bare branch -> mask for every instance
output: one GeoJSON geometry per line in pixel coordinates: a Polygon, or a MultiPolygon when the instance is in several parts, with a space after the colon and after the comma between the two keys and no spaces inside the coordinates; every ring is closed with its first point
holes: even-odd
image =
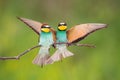
{"type": "Polygon", "coordinates": [[[4,60],[15,59],[17,60],[16,56],[12,57],[0,57],[0,60],[4,60]]]}
{"type": "Polygon", "coordinates": [[[35,46],[31,48],[28,49],[22,53],[20,53],[17,57],[17,59],[21,59],[19,58],[24,55],[34,49],[40,47],[40,45],[36,45],[38,46],[35,46]]]}
{"type": "Polygon", "coordinates": [[[0,60],[8,60],[13,59],[17,60],[21,58],[19,57],[21,57],[32,50],[36,48],[40,47],[40,45],[36,45],[38,46],[35,46],[26,50],[25,51],[21,53],[16,56],[10,57],[0,57],[0,60]]]}
{"type": "Polygon", "coordinates": [[[67,44],[69,46],[75,45],[76,46],[86,47],[95,48],[95,46],[90,44],[85,44],[73,43],[68,43],[62,42],[60,43],[55,43],[55,45],[58,44],[67,44]]]}
{"type": "Polygon", "coordinates": [[[86,47],[95,48],[95,46],[90,44],[74,44],[72,45],[79,46],[86,47]]]}

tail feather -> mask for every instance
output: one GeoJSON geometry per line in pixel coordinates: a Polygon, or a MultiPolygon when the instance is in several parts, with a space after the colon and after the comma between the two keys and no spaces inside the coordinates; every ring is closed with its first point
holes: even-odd
{"type": "Polygon", "coordinates": [[[58,48],[58,50],[48,59],[47,64],[51,64],[57,61],[59,61],[63,59],[63,58],[67,58],[67,57],[75,55],[73,53],[67,50],[67,48],[58,48]]]}
{"type": "Polygon", "coordinates": [[[42,67],[47,64],[46,62],[50,56],[48,55],[50,54],[39,54],[34,58],[33,63],[34,64],[40,65],[42,67]]]}

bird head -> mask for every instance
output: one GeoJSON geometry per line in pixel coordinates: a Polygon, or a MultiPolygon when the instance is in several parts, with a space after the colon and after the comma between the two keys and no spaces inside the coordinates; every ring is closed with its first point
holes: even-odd
{"type": "Polygon", "coordinates": [[[67,24],[64,22],[60,22],[58,25],[58,30],[63,31],[67,29],[67,24]]]}
{"type": "Polygon", "coordinates": [[[50,29],[51,27],[47,24],[43,24],[41,27],[41,31],[44,32],[48,33],[49,31],[50,33],[50,29]]]}

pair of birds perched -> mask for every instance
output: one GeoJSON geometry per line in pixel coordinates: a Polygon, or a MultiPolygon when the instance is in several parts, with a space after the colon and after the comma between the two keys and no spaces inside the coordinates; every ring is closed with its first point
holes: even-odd
{"type": "Polygon", "coordinates": [[[96,23],[90,23],[77,25],[68,30],[67,29],[67,24],[64,22],[59,23],[57,29],[57,31],[56,31],[47,24],[43,24],[39,22],[24,18],[17,18],[19,19],[26,24],[36,32],[40,37],[40,39],[39,44],[41,48],[40,49],[38,55],[34,58],[33,63],[33,64],[37,64],[38,65],[43,66],[47,64],[51,64],[55,62],[63,59],[64,58],[74,55],[73,53],[67,50],[67,46],[69,46],[69,45],[77,42],[85,38],[86,36],[95,31],[106,27],[106,24],[96,23]],[[51,57],[49,54],[49,50],[52,45],[56,48],[57,48],[57,49],[53,55],[51,57]]]}

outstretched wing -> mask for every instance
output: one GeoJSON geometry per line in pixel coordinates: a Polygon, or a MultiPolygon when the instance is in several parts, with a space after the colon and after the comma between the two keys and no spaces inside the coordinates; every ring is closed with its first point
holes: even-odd
{"type": "Polygon", "coordinates": [[[77,25],[74,27],[73,27],[67,31],[68,44],[69,43],[74,43],[79,41],[85,38],[86,36],[95,31],[106,27],[106,24],[96,23],[86,23],[88,24],[83,24],[77,25]]]}
{"type": "Polygon", "coordinates": [[[38,34],[40,33],[41,29],[42,23],[35,21],[29,19],[23,18],[18,17],[18,19],[25,23],[27,25],[32,29],[38,34]]]}
{"type": "Polygon", "coordinates": [[[50,29],[52,33],[54,42],[56,42],[56,31],[52,28],[50,28],[50,29]]]}

